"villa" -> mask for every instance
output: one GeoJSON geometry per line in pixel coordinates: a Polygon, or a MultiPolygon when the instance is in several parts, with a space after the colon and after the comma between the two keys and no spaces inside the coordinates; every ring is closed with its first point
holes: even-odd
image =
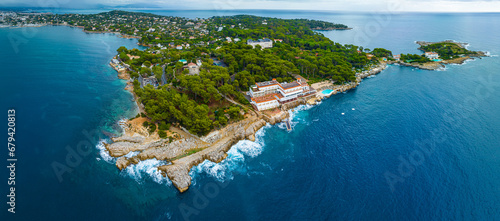
{"type": "Polygon", "coordinates": [[[189,73],[189,75],[198,75],[200,71],[200,70],[198,65],[194,63],[190,63],[185,66],[184,65],[184,69],[188,69],[189,73]]]}
{"type": "Polygon", "coordinates": [[[257,46],[255,45],[259,45],[263,48],[262,49],[268,48],[272,48],[273,46],[273,41],[267,38],[263,38],[265,39],[260,39],[256,41],[251,40],[253,39],[248,39],[247,42],[247,44],[253,46],[254,49],[257,46]]]}
{"type": "Polygon", "coordinates": [[[151,85],[155,88],[157,88],[159,85],[157,80],[155,76],[151,76],[146,78],[143,78],[140,74],[138,79],[140,83],[140,87],[143,88],[147,85],[151,85]]]}
{"type": "Polygon", "coordinates": [[[313,95],[317,92],[310,87],[307,83],[300,78],[299,77],[296,81],[288,83],[280,83],[274,79],[270,81],[256,83],[256,85],[250,87],[249,94],[251,98],[250,103],[259,111],[280,107],[283,104],[297,100],[298,98],[313,95]]]}
{"type": "Polygon", "coordinates": [[[434,52],[425,52],[425,57],[427,57],[427,58],[432,60],[434,59],[438,59],[439,57],[438,53],[434,52]]]}

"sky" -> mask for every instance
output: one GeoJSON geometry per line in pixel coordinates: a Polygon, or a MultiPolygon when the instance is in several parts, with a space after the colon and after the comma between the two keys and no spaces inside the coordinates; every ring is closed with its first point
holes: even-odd
{"type": "Polygon", "coordinates": [[[397,0],[359,0],[355,1],[347,0],[0,0],[0,7],[38,7],[67,8],[84,9],[121,7],[144,8],[152,8],[170,10],[186,9],[223,10],[254,9],[293,10],[315,10],[338,11],[385,12],[403,12],[407,11],[420,12],[500,12],[500,0],[397,0]]]}

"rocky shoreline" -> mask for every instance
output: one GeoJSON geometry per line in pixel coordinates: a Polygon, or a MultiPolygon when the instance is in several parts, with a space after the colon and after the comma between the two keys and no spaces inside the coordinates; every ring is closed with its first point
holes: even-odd
{"type": "Polygon", "coordinates": [[[324,31],[339,30],[351,30],[354,29],[349,27],[345,28],[333,28],[335,27],[329,28],[323,28],[317,27],[315,28],[311,28],[312,30],[317,31],[324,31]]]}
{"type": "MultiPolygon", "coordinates": [[[[30,24],[28,25],[19,25],[21,26],[6,25],[0,26],[0,28],[19,28],[30,27],[34,27],[39,28],[37,27],[54,26],[65,26],[69,27],[78,28],[84,29],[84,26],[78,26],[66,24],[30,24]]],[[[140,39],[142,37],[140,36],[134,36],[123,34],[119,32],[105,31],[94,31],[82,30],[83,32],[93,34],[101,34],[106,33],[119,35],[120,38],[132,39],[132,38],[136,39],[140,39]]],[[[143,45],[141,46],[146,46],[144,45],[143,45]]]]}
{"type": "MultiPolygon", "coordinates": [[[[136,118],[120,124],[124,131],[122,136],[111,138],[113,143],[104,145],[110,156],[116,158],[116,167],[121,170],[145,160],[152,159],[169,162],[165,165],[159,166],[158,169],[164,177],[168,177],[176,188],[181,192],[187,191],[191,183],[191,177],[189,174],[191,168],[207,160],[218,163],[225,159],[230,148],[238,142],[245,139],[255,142],[255,133],[267,124],[273,125],[281,122],[289,117],[288,110],[303,104],[318,104],[316,102],[326,97],[320,96],[302,98],[293,103],[286,105],[279,111],[275,113],[258,112],[250,111],[246,114],[243,120],[230,124],[223,128],[210,132],[207,136],[200,137],[191,134],[186,130],[179,126],[172,126],[169,131],[169,139],[161,139],[156,132],[150,133],[147,128],[143,128],[143,123],[150,120],[142,117],[136,118]]],[[[379,73],[387,67],[387,64],[383,63],[372,67],[369,70],[356,74],[357,81],[349,84],[339,85],[334,85],[329,82],[323,82],[323,88],[317,88],[321,90],[329,88],[336,90],[336,93],[343,92],[354,88],[358,86],[362,79],[379,73]]],[[[127,89],[133,93],[133,86],[128,85],[127,89]]],[[[134,93],[134,98],[137,98],[134,93]]]]}
{"type": "MultiPolygon", "coordinates": [[[[477,58],[482,59],[480,58],[489,56],[484,52],[480,51],[474,51],[478,54],[468,54],[461,57],[446,60],[436,61],[429,62],[420,64],[418,63],[407,63],[402,61],[394,62],[404,66],[413,67],[425,70],[437,70],[441,68],[446,68],[445,64],[463,64],[468,60],[472,60],[477,58]]],[[[463,43],[451,40],[446,40],[444,41],[434,42],[418,41],[414,42],[419,45],[419,50],[423,51],[422,47],[427,46],[432,44],[443,43],[451,43],[457,45],[458,47],[466,49],[469,44],[467,43],[463,43]]]]}
{"type": "Polygon", "coordinates": [[[119,137],[112,138],[113,143],[104,145],[110,156],[117,158],[116,163],[117,168],[121,170],[133,164],[150,159],[155,159],[168,162],[170,164],[158,167],[163,176],[168,176],[176,188],[181,192],[186,191],[189,187],[191,180],[189,173],[192,167],[202,163],[205,159],[218,163],[227,157],[227,151],[240,140],[248,139],[255,142],[255,133],[268,123],[273,124],[278,123],[289,116],[287,112],[282,112],[275,116],[269,117],[259,113],[250,112],[245,119],[228,125],[224,128],[214,131],[203,137],[198,137],[189,133],[178,127],[172,127],[170,130],[174,132],[177,136],[175,140],[167,139],[161,139],[156,132],[150,134],[142,125],[146,118],[137,118],[124,123],[123,122],[124,134],[119,137]],[[136,152],[136,155],[129,157],[126,155],[136,152]],[[198,151],[191,154],[190,151],[198,151]]]}

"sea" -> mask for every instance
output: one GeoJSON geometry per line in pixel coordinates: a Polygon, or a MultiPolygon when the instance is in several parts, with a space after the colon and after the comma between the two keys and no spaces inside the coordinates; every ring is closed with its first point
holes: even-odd
{"type": "MultiPolygon", "coordinates": [[[[469,50],[487,51],[490,57],[468,61],[461,65],[450,65],[438,71],[428,71],[393,65],[374,77],[364,79],[356,89],[329,97],[316,106],[301,106],[290,112],[293,131],[287,131],[284,124],[268,125],[257,132],[256,141],[241,141],[231,148],[226,159],[219,163],[206,161],[191,169],[192,185],[187,192],[180,194],[169,180],[158,173],[156,167],[166,162],[147,160],[120,172],[101,144],[122,131],[118,122],[136,115],[138,111],[131,94],[124,90],[126,82],[117,78],[117,74],[108,64],[119,46],[142,49],[135,39],[125,39],[113,34],[88,34],[77,28],[62,26],[49,26],[37,28],[0,28],[0,104],[3,114],[1,139],[4,143],[0,181],[0,220],[302,220],[500,220],[500,51],[500,14],[494,13],[371,13],[254,10],[246,11],[201,11],[135,10],[165,15],[199,18],[222,15],[249,14],[268,17],[317,19],[349,25],[353,30],[319,32],[337,43],[358,45],[371,49],[381,47],[397,53],[419,53],[415,41],[432,41],[451,40],[468,43],[469,50]],[[15,155],[15,215],[7,211],[10,192],[7,144],[7,112],[10,108],[16,112],[15,155]]],[[[81,13],[101,12],[86,10],[81,13]]]]}

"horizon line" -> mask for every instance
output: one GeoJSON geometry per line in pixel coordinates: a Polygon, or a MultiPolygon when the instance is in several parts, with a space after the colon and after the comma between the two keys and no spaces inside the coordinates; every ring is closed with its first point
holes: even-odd
{"type": "Polygon", "coordinates": [[[335,10],[313,9],[263,9],[253,8],[243,9],[245,8],[237,9],[178,9],[155,7],[146,7],[142,8],[121,6],[98,7],[84,8],[56,7],[20,6],[0,6],[0,10],[5,9],[48,9],[71,10],[124,10],[122,11],[131,10],[149,10],[156,11],[154,10],[163,11],[304,11],[313,12],[348,13],[374,13],[389,14],[412,13],[427,13],[431,14],[438,13],[447,13],[451,14],[470,13],[486,14],[491,13],[500,13],[500,11],[400,11],[390,12],[384,11],[352,10],[335,10]]]}

